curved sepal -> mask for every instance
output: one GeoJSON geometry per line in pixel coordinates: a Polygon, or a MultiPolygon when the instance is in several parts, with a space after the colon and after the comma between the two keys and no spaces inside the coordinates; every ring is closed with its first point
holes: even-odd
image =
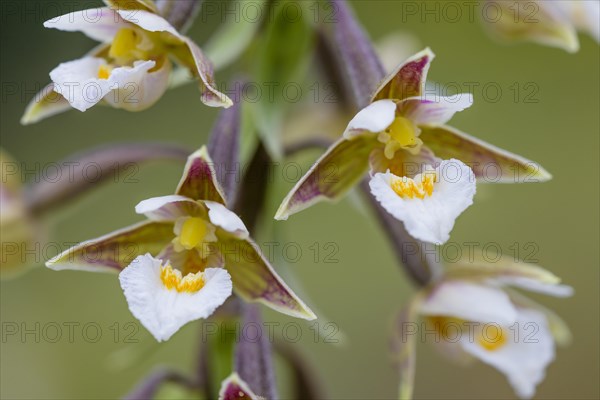
{"type": "Polygon", "coordinates": [[[61,95],[54,91],[54,84],[52,82],[35,95],[35,96],[29,103],[20,121],[21,125],[26,125],[34,123],[46,118],[69,110],[71,107],[68,101],[61,95]]]}
{"type": "MultiPolygon", "coordinates": [[[[576,30],[562,9],[559,1],[516,1],[512,2],[492,0],[487,0],[488,5],[493,5],[500,18],[487,20],[485,25],[489,32],[498,39],[505,41],[529,41],[545,45],[564,49],[569,52],[575,52],[579,50],[579,43],[576,30]]],[[[566,3],[580,3],[577,1],[570,1],[566,3]]]]}
{"type": "Polygon", "coordinates": [[[213,107],[219,107],[228,108],[233,105],[233,101],[226,95],[218,90],[214,77],[212,64],[197,45],[190,39],[185,36],[184,41],[188,50],[187,56],[180,59],[183,63],[193,74],[199,78],[199,83],[201,94],[201,101],[208,106],[213,107]]]}
{"type": "Polygon", "coordinates": [[[372,102],[377,100],[390,99],[401,100],[411,97],[418,97],[422,95],[425,85],[428,69],[435,55],[428,47],[422,51],[412,56],[388,75],[382,82],[371,99],[372,102]]]}
{"type": "Polygon", "coordinates": [[[480,182],[503,183],[542,182],[550,180],[552,176],[539,164],[485,142],[449,126],[441,126],[437,127],[423,127],[420,137],[426,145],[434,152],[437,157],[444,159],[456,158],[462,161],[470,167],[480,182]]]}
{"type": "Polygon", "coordinates": [[[462,260],[456,263],[448,264],[446,268],[446,276],[452,279],[497,279],[511,277],[531,279],[546,284],[556,284],[560,283],[561,279],[549,271],[539,266],[521,261],[517,261],[513,257],[503,256],[497,261],[492,263],[484,260],[480,257],[476,257],[469,260],[462,260]]]}
{"type": "Polygon", "coordinates": [[[259,302],[279,312],[296,317],[309,320],[316,319],[316,316],[286,284],[273,269],[256,244],[249,239],[243,240],[228,235],[220,239],[221,251],[225,260],[225,267],[230,274],[233,282],[234,291],[245,300],[251,302],[259,302]]]}
{"type": "Polygon", "coordinates": [[[287,195],[280,206],[275,216],[277,220],[285,220],[291,215],[305,209],[322,200],[337,200],[347,193],[367,172],[369,164],[369,154],[378,143],[374,137],[358,136],[349,141],[343,138],[334,143],[315,163],[287,195]]]}
{"type": "Polygon", "coordinates": [[[148,253],[156,255],[173,240],[173,228],[172,224],[157,222],[143,222],[113,232],[98,238],[83,242],[65,251],[48,261],[46,265],[49,269],[58,270],[73,269],[94,272],[118,272],[130,264],[137,256],[148,253]]]}
{"type": "Polygon", "coordinates": [[[561,346],[566,346],[570,344],[572,340],[572,334],[567,324],[557,313],[552,310],[509,288],[506,290],[513,302],[519,307],[531,309],[538,311],[544,314],[548,323],[548,326],[553,337],[557,344],[561,346]]]}
{"type": "Polygon", "coordinates": [[[203,200],[214,201],[226,205],[225,196],[223,190],[218,181],[214,165],[208,153],[206,146],[202,146],[199,150],[190,155],[186,164],[182,177],[176,190],[176,194],[190,198],[194,200],[203,200]]]}

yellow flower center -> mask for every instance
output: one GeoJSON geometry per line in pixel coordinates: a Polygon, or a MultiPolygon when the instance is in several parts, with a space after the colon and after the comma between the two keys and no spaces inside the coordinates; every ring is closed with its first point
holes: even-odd
{"type": "Polygon", "coordinates": [[[501,327],[494,325],[486,325],[479,333],[477,339],[478,344],[488,351],[495,351],[501,348],[506,344],[507,340],[507,335],[501,327]]]}
{"type": "Polygon", "coordinates": [[[99,68],[98,73],[98,75],[97,73],[99,79],[104,79],[104,80],[108,79],[111,73],[112,69],[113,68],[107,65],[101,65],[99,68]]]}
{"type": "Polygon", "coordinates": [[[395,152],[401,149],[407,150],[414,154],[419,153],[422,142],[418,137],[419,130],[412,121],[402,116],[398,116],[387,129],[379,134],[378,139],[381,142],[385,144],[384,154],[386,158],[391,159],[394,157],[395,152]]]}
{"type": "Polygon", "coordinates": [[[196,247],[202,243],[208,232],[208,223],[204,219],[196,217],[191,217],[186,219],[182,226],[181,231],[179,238],[180,243],[185,249],[189,250],[196,247]]]}
{"type": "Polygon", "coordinates": [[[154,59],[166,52],[162,44],[161,37],[159,32],[150,32],[137,28],[122,28],[117,33],[114,38],[110,47],[108,55],[120,65],[128,65],[137,60],[147,60],[154,59]]]}
{"type": "Polygon", "coordinates": [[[434,184],[437,180],[437,175],[435,171],[427,171],[422,174],[419,182],[407,177],[397,178],[392,181],[391,186],[395,193],[402,198],[408,198],[412,199],[415,198],[423,199],[427,196],[432,196],[434,189],[434,184]]]}
{"type": "Polygon", "coordinates": [[[199,291],[205,285],[202,272],[192,273],[188,273],[184,278],[179,270],[174,270],[171,265],[162,266],[160,277],[165,287],[169,290],[175,290],[178,292],[184,292],[193,293],[199,291]]]}

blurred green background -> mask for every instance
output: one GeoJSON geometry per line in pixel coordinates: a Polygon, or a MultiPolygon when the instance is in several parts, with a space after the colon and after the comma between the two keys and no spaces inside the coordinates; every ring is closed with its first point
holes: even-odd
{"type": "MultiPolygon", "coordinates": [[[[581,37],[581,51],[576,54],[530,44],[503,46],[487,38],[480,24],[464,15],[457,23],[439,13],[407,16],[400,1],[356,1],[351,4],[374,41],[396,32],[410,33],[413,49],[399,48],[400,55],[429,45],[437,55],[429,77],[440,84],[476,82],[474,107],[455,116],[451,125],[540,163],[555,176],[548,184],[479,186],[475,204],[457,220],[452,241],[461,242],[496,243],[509,255],[516,244],[525,255],[530,241],[539,246],[534,258],[576,288],[575,296],[565,300],[531,296],[561,314],[575,333],[572,345],[559,351],[537,393],[538,398],[599,398],[599,206],[599,47],[591,38],[581,37]],[[536,85],[535,103],[525,102],[527,82],[536,85]],[[504,91],[498,100],[492,90],[485,95],[481,87],[490,82],[504,91]],[[513,84],[522,90],[516,100],[513,84]]],[[[38,343],[34,335],[2,337],[0,397],[8,399],[69,398],[114,398],[124,394],[156,365],[172,365],[189,372],[195,363],[199,323],[188,324],[166,344],[157,345],[143,327],[133,336],[139,343],[123,343],[132,318],[115,276],[38,268],[16,280],[1,282],[1,318],[4,330],[8,324],[40,329],[54,322],[63,326],[63,337],[53,344],[42,334],[38,343]],[[95,328],[89,328],[87,339],[80,330],[87,323],[97,323],[104,333],[94,344],[95,328]],[[66,324],[80,323],[70,344],[66,324]]],[[[314,340],[310,324],[299,322],[303,335],[297,347],[325,382],[330,398],[395,398],[398,379],[390,365],[389,342],[391,319],[414,292],[375,221],[356,209],[350,198],[337,205],[321,204],[290,220],[272,223],[302,248],[303,256],[290,265],[309,298],[308,303],[335,323],[348,339],[342,347],[314,340]],[[323,246],[330,241],[338,244],[337,263],[325,263],[323,246]],[[317,241],[323,251],[315,264],[310,246],[317,241]]],[[[78,58],[94,44],[81,34],[44,30],[42,22],[72,7],[72,2],[2,1],[2,81],[1,146],[29,168],[58,160],[87,147],[120,140],[169,140],[197,148],[205,141],[218,111],[201,106],[195,84],[170,91],[152,109],[135,114],[98,106],[83,114],[74,110],[31,126],[20,126],[19,120],[34,91],[48,82],[48,72],[60,62],[78,58]]],[[[135,176],[137,183],[108,183],[48,218],[48,230],[54,242],[67,243],[92,238],[142,219],[132,211],[139,200],[172,192],[183,167],[173,162],[143,165],[135,176]]],[[[512,390],[498,371],[479,363],[460,369],[444,359],[429,345],[421,342],[418,349],[416,398],[513,398],[512,390]]],[[[197,20],[189,35],[202,44],[218,24],[218,15],[197,20]]],[[[270,214],[293,182],[282,182],[274,198],[270,214]]],[[[265,310],[265,319],[283,324],[297,321],[265,310]]],[[[298,159],[307,168],[319,152],[312,152],[298,159]]],[[[235,66],[216,74],[222,83],[236,70],[235,66]]],[[[100,2],[82,1],[81,8],[92,7],[100,2]]],[[[441,2],[426,2],[430,8],[440,7],[441,2]]],[[[420,12],[426,6],[417,2],[420,12]]]]}

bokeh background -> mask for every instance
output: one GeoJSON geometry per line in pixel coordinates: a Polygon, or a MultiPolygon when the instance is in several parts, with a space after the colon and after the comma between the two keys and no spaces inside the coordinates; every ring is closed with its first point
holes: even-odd
{"type": "MultiPolygon", "coordinates": [[[[443,2],[416,2],[418,14],[407,15],[401,1],[352,1],[359,18],[375,41],[400,32],[406,41],[398,49],[399,56],[429,45],[437,55],[429,78],[442,84],[476,82],[474,107],[454,117],[451,125],[543,164],[555,177],[551,182],[542,184],[479,186],[475,204],[460,217],[453,232],[453,242],[497,243],[506,254],[513,254],[516,245],[525,257],[531,249],[529,242],[538,246],[533,258],[575,287],[576,295],[566,300],[531,296],[561,314],[575,334],[572,345],[559,351],[536,395],[540,398],[599,398],[599,132],[599,46],[590,38],[581,36],[581,51],[573,55],[560,50],[529,44],[506,46],[491,41],[478,21],[464,15],[456,21],[440,12],[424,15],[424,10],[443,6],[443,2]],[[482,87],[490,83],[502,89],[502,95],[483,93],[482,87]],[[527,102],[528,83],[535,85],[534,102],[527,102]],[[514,84],[522,90],[515,99],[514,84]]],[[[0,396],[7,399],[115,398],[124,394],[156,365],[171,365],[190,372],[195,362],[199,323],[188,324],[166,344],[157,345],[142,327],[132,336],[138,343],[123,343],[135,320],[129,313],[116,276],[36,268],[20,278],[1,283],[1,316],[2,326],[0,396]],[[63,326],[63,338],[52,344],[45,335],[4,336],[6,325],[15,323],[30,330],[53,323],[63,326]],[[97,323],[104,332],[95,344],[93,327],[86,337],[80,330],[87,323],[97,323]],[[71,344],[65,324],[79,323],[71,344]]],[[[344,346],[315,341],[309,324],[299,322],[303,336],[296,346],[323,379],[331,398],[395,398],[398,379],[390,365],[389,342],[391,319],[416,291],[398,264],[378,225],[349,198],[337,205],[321,204],[284,223],[266,220],[267,231],[274,223],[283,240],[297,242],[304,254],[290,266],[307,295],[309,304],[337,325],[346,338],[344,346]],[[323,245],[337,243],[336,263],[325,263],[323,245]],[[311,244],[322,246],[316,263],[311,244]]],[[[48,82],[48,72],[60,62],[81,57],[94,43],[81,34],[44,30],[42,22],[73,6],[71,1],[2,1],[2,75],[1,146],[29,168],[55,161],[87,147],[122,140],[169,140],[196,148],[205,142],[218,111],[201,106],[194,84],[170,91],[152,109],[135,114],[99,106],[83,114],[74,110],[30,126],[20,126],[19,120],[34,91],[48,82]]],[[[142,219],[132,209],[143,198],[172,193],[183,166],[173,162],[142,164],[132,184],[117,178],[48,217],[46,224],[52,242],[67,243],[95,237],[142,219]]],[[[419,343],[415,394],[417,398],[513,398],[512,391],[502,375],[482,363],[461,369],[438,355],[428,343],[419,343]]],[[[218,24],[218,15],[199,19],[189,35],[202,44],[218,24]]],[[[284,180],[273,193],[269,214],[293,183],[284,180]]],[[[265,319],[283,324],[296,321],[265,310],[265,319]]],[[[319,152],[310,152],[297,159],[306,169],[319,152]]],[[[234,66],[218,73],[217,80],[224,82],[238,69],[234,66]]],[[[93,7],[101,2],[81,1],[81,8],[93,7]]]]}

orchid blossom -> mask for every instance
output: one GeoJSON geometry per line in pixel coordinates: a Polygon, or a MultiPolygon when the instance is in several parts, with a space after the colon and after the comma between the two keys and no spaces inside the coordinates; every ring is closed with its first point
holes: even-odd
{"type": "Polygon", "coordinates": [[[249,233],[240,218],[226,207],[225,198],[206,148],[202,147],[190,156],[175,194],[143,200],[136,207],[136,212],[147,216],[149,220],[80,244],[51,259],[46,265],[53,270],[71,269],[102,272],[111,271],[119,273],[119,279],[132,314],[160,341],[167,340],[184,324],[195,319],[208,317],[233,291],[247,301],[257,301],[283,313],[310,320],[316,317],[275,272],[258,247],[249,237],[249,233]]]}
{"type": "Polygon", "coordinates": [[[337,141],[316,162],[285,198],[274,218],[285,220],[292,214],[307,208],[321,200],[337,200],[345,194],[370,170],[371,178],[370,185],[372,193],[385,209],[396,218],[403,222],[411,235],[423,241],[439,244],[447,241],[455,220],[472,202],[475,191],[476,179],[485,180],[487,167],[492,164],[499,173],[496,182],[506,182],[528,180],[545,181],[551,176],[537,164],[481,141],[446,125],[454,114],[471,106],[473,101],[471,94],[460,94],[448,97],[425,94],[425,84],[428,70],[434,55],[429,49],[425,49],[402,64],[384,80],[373,96],[369,105],[357,113],[347,126],[342,138],[337,141]]]}
{"type": "Polygon", "coordinates": [[[32,123],[72,107],[80,111],[85,111],[99,103],[131,111],[140,111],[148,108],[158,101],[168,87],[172,66],[171,58],[198,79],[201,92],[201,101],[211,107],[228,107],[233,104],[228,97],[217,90],[210,61],[204,56],[200,48],[189,38],[181,34],[159,14],[152,2],[123,2],[105,1],[114,8],[105,7],[72,12],[46,21],[43,26],[64,31],[78,31],[102,43],[83,58],[62,63],[50,72],[52,83],[34,98],[27,108],[21,123],[32,123]],[[134,4],[138,6],[133,8],[120,8],[134,4]]]}
{"type": "MultiPolygon", "coordinates": [[[[437,332],[435,344],[441,352],[456,361],[464,362],[477,359],[495,368],[505,375],[518,396],[522,398],[530,398],[534,395],[536,386],[543,381],[546,367],[555,359],[555,343],[564,344],[569,340],[570,334],[564,322],[552,312],[524,297],[512,288],[559,297],[569,297],[573,292],[571,287],[560,283],[560,278],[540,267],[506,258],[494,263],[478,260],[457,263],[448,267],[443,277],[422,290],[411,305],[412,316],[402,322],[400,329],[405,329],[400,347],[404,349],[403,358],[410,354],[413,358],[416,335],[408,334],[407,324],[415,323],[419,314],[425,321],[420,326],[428,332],[437,332]]],[[[412,382],[404,381],[404,394],[411,390],[412,382]]],[[[401,370],[401,374],[412,376],[413,371],[401,370]]]]}
{"type": "Polygon", "coordinates": [[[572,53],[578,51],[580,47],[577,32],[585,32],[600,43],[600,3],[596,0],[554,0],[550,1],[536,0],[518,0],[509,2],[493,0],[486,0],[486,7],[492,11],[486,12],[484,19],[485,25],[491,34],[505,41],[530,41],[549,46],[560,48],[572,53]]]}

